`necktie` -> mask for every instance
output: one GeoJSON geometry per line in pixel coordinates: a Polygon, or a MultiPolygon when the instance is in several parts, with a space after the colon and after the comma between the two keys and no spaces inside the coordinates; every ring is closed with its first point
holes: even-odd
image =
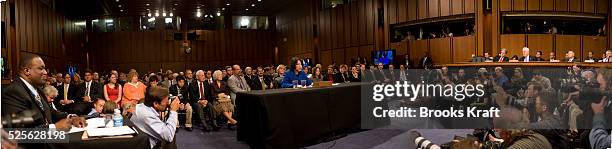
{"type": "Polygon", "coordinates": [[[35,97],[36,100],[38,105],[41,109],[41,110],[45,111],[45,110],[41,101],[41,97],[37,94],[35,97]]]}
{"type": "Polygon", "coordinates": [[[199,91],[200,89],[200,100],[203,100],[204,91],[203,87],[203,83],[202,82],[198,83],[200,84],[199,91]]]}
{"type": "Polygon", "coordinates": [[[529,57],[525,57],[524,62],[529,62],[529,57]]]}
{"type": "Polygon", "coordinates": [[[499,58],[499,62],[503,62],[503,59],[505,58],[501,57],[499,58]]]}
{"type": "Polygon", "coordinates": [[[64,87],[64,99],[68,100],[67,99],[68,87],[68,84],[65,84],[64,87]]]}
{"type": "Polygon", "coordinates": [[[90,83],[86,83],[86,96],[89,96],[90,90],[90,83]]]}
{"type": "Polygon", "coordinates": [[[262,86],[262,90],[265,90],[266,89],[266,85],[264,81],[263,82],[263,78],[259,78],[260,82],[260,83],[262,86]]]}

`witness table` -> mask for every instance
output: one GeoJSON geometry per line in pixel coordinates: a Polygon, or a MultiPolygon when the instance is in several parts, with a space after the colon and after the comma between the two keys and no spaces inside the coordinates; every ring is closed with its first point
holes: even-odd
{"type": "Polygon", "coordinates": [[[150,149],[149,139],[147,135],[141,132],[137,135],[131,138],[112,138],[114,139],[104,138],[92,140],[82,140],[81,138],[84,132],[77,132],[75,133],[68,134],[69,139],[69,143],[60,143],[48,144],[49,148],[56,149],[150,149]]]}
{"type": "Polygon", "coordinates": [[[236,103],[239,124],[237,130],[238,140],[247,142],[253,148],[299,148],[313,143],[325,136],[329,136],[336,132],[358,128],[360,127],[361,116],[360,109],[360,94],[361,86],[367,83],[348,83],[330,87],[298,89],[283,89],[245,92],[237,94],[236,103]]]}

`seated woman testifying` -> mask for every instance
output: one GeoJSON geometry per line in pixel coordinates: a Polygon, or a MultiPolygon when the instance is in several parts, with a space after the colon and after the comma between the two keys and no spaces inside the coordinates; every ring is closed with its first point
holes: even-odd
{"type": "Polygon", "coordinates": [[[293,85],[301,84],[304,86],[308,86],[312,84],[312,82],[303,71],[302,68],[302,64],[300,59],[296,57],[292,57],[294,58],[291,58],[291,62],[290,69],[286,72],[283,80],[281,84],[282,89],[283,88],[291,88],[295,86],[293,85]]]}

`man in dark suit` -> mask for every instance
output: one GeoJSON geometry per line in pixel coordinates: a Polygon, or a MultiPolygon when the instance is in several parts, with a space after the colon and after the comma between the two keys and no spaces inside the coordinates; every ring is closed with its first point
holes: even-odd
{"type": "Polygon", "coordinates": [[[245,70],[245,75],[244,77],[247,82],[247,83],[249,86],[249,87],[253,88],[254,84],[255,85],[253,81],[255,81],[253,80],[257,78],[256,77],[251,67],[246,67],[245,70]]]}
{"type": "Polygon", "coordinates": [[[75,114],[84,115],[91,111],[90,110],[93,106],[93,101],[98,98],[104,98],[102,92],[102,86],[98,84],[99,83],[93,81],[93,78],[92,71],[88,69],[89,70],[85,70],[84,75],[84,82],[80,84],[78,88],[77,99],[76,103],[73,105],[72,109],[75,114]]]}
{"type": "Polygon", "coordinates": [[[431,57],[429,52],[426,52],[422,58],[420,60],[420,64],[419,66],[424,69],[427,69],[433,67],[433,61],[431,57]]]}
{"type": "Polygon", "coordinates": [[[49,107],[48,103],[44,101],[45,94],[40,89],[45,83],[43,77],[47,75],[44,62],[39,56],[32,54],[25,54],[19,62],[19,74],[9,86],[3,90],[1,103],[2,105],[2,110],[1,112],[3,117],[14,114],[29,113],[33,113],[32,118],[35,120],[30,124],[19,126],[7,126],[12,128],[19,127],[32,128],[36,127],[43,128],[47,128],[70,129],[73,125],[77,127],[83,127],[87,125],[83,118],[75,117],[67,117],[69,118],[58,116],[62,114],[49,107]],[[57,121],[52,121],[52,115],[57,115],[58,119],[57,121]]]}
{"type": "Polygon", "coordinates": [[[179,75],[176,79],[177,83],[169,88],[169,94],[173,95],[178,97],[181,103],[179,109],[181,110],[185,110],[185,116],[186,114],[185,122],[185,126],[187,131],[192,131],[192,115],[193,111],[188,99],[190,99],[189,97],[189,93],[185,77],[179,75]]]}
{"type": "Polygon", "coordinates": [[[253,84],[251,87],[252,90],[262,90],[269,89],[270,85],[271,81],[272,82],[271,78],[265,76],[263,68],[259,67],[258,66],[256,73],[257,76],[252,80],[253,84]]]}
{"type": "Polygon", "coordinates": [[[99,98],[103,98],[102,90],[101,88],[102,86],[96,82],[93,81],[93,77],[92,72],[91,70],[85,70],[84,77],[84,82],[80,84],[78,96],[81,100],[81,101],[91,103],[94,99],[99,98]]]}
{"type": "Polygon", "coordinates": [[[347,72],[347,66],[345,65],[341,65],[340,68],[340,72],[335,74],[334,77],[334,83],[345,83],[350,82],[349,80],[349,76],[347,72]]]}
{"type": "Polygon", "coordinates": [[[78,96],[77,93],[78,91],[77,86],[73,86],[71,82],[71,78],[69,74],[66,74],[63,79],[63,83],[59,86],[55,86],[58,91],[58,96],[54,99],[54,103],[59,110],[64,112],[73,113],[74,113],[71,107],[73,103],[74,103],[78,96]]]}
{"type": "Polygon", "coordinates": [[[580,62],[580,59],[577,57],[575,57],[575,53],[574,52],[570,50],[570,52],[569,50],[566,54],[566,58],[561,62],[580,62]]]}
{"type": "Polygon", "coordinates": [[[502,49],[498,56],[497,55],[494,59],[494,62],[508,62],[509,60],[510,59],[506,56],[507,54],[507,49],[503,48],[505,49],[502,49]]]}
{"type": "Polygon", "coordinates": [[[542,51],[538,51],[536,52],[535,61],[546,61],[546,60],[542,58],[542,53],[543,55],[542,51]]]}
{"type": "Polygon", "coordinates": [[[519,57],[519,61],[524,62],[528,62],[535,61],[537,60],[533,57],[529,55],[530,49],[526,47],[525,46],[522,50],[522,55],[523,55],[520,59],[519,57]]]}
{"type": "Polygon", "coordinates": [[[219,130],[219,126],[216,123],[214,112],[212,106],[214,101],[212,98],[210,91],[210,87],[204,84],[208,84],[210,83],[206,80],[204,71],[198,70],[196,73],[196,81],[192,83],[192,84],[189,88],[189,97],[191,98],[190,103],[194,110],[197,114],[200,119],[203,126],[203,131],[219,130]]]}
{"type": "Polygon", "coordinates": [[[399,80],[399,71],[395,70],[395,68],[393,64],[389,64],[388,66],[388,70],[386,74],[387,78],[388,78],[392,81],[396,81],[399,80]]]}

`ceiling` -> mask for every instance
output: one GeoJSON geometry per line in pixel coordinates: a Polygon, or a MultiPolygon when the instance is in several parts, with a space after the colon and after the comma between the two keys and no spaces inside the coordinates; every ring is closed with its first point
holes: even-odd
{"type": "Polygon", "coordinates": [[[202,14],[202,16],[210,14],[211,15],[221,11],[222,14],[243,15],[273,15],[282,10],[284,6],[290,5],[292,3],[300,0],[212,0],[56,0],[56,8],[64,11],[67,17],[72,18],[81,18],[107,16],[117,17],[118,16],[145,16],[149,13],[155,15],[156,10],[162,17],[164,10],[168,15],[172,12],[174,16],[189,17],[195,17],[198,8],[202,14]]]}

